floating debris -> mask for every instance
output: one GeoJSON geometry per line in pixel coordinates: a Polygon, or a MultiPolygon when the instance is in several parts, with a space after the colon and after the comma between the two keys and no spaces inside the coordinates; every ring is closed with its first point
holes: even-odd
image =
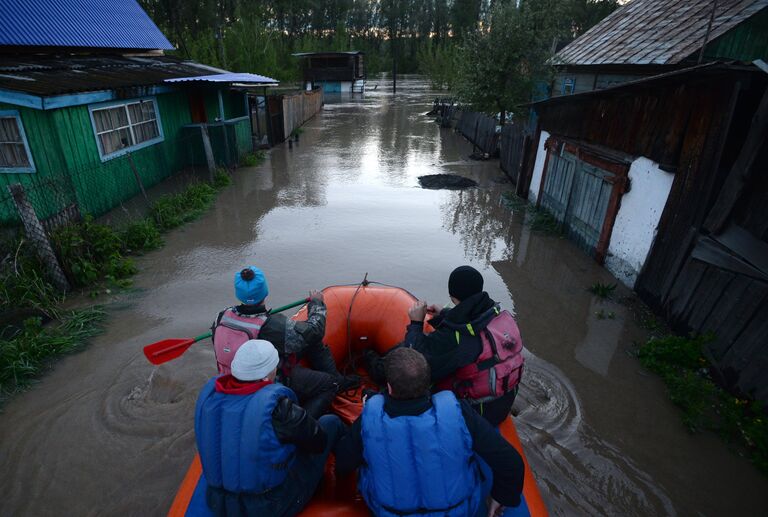
{"type": "Polygon", "coordinates": [[[441,189],[458,190],[467,188],[477,186],[477,181],[457,175],[449,174],[436,174],[434,175],[430,175],[420,176],[418,179],[422,188],[431,189],[441,189]]]}

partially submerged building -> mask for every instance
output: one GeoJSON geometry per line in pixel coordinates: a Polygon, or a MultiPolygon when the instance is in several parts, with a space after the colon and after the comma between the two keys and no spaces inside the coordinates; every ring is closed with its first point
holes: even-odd
{"type": "Polygon", "coordinates": [[[726,384],[768,403],[768,273],[768,184],[765,165],[768,159],[768,65],[759,60],[755,65],[709,63],[604,89],[550,99],[534,104],[539,116],[538,151],[530,180],[529,200],[551,212],[572,239],[604,265],[680,331],[712,332],[716,337],[707,350],[726,384]]]}
{"type": "Polygon", "coordinates": [[[246,92],[249,87],[276,84],[274,80],[253,74],[235,74],[190,61],[165,56],[162,51],[174,48],[135,0],[88,0],[77,2],[20,2],[1,0],[0,47],[0,224],[14,224],[18,217],[7,193],[7,185],[21,184],[41,219],[74,212],[101,214],[183,168],[195,165],[232,164],[253,149],[251,124],[246,92]]]}
{"type": "Polygon", "coordinates": [[[633,0],[615,11],[557,53],[552,61],[557,71],[551,86],[551,96],[558,96],[605,88],[617,84],[717,60],[735,60],[747,62],[768,58],[768,0],[735,0],[714,2],[710,0],[633,0]]]}
{"type": "Polygon", "coordinates": [[[321,87],[324,93],[364,93],[366,77],[364,58],[364,53],[360,51],[346,51],[344,52],[309,52],[292,54],[299,59],[300,57],[304,89],[309,90],[321,87]]]}

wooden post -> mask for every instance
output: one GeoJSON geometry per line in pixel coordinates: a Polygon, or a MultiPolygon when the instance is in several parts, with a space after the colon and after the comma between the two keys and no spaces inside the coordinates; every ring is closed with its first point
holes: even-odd
{"type": "Polygon", "coordinates": [[[129,164],[134,176],[137,183],[145,200],[145,201],[149,202],[143,183],[134,163],[132,156],[128,151],[127,156],[129,164]]]}
{"type": "Polygon", "coordinates": [[[214,179],[216,167],[213,155],[207,124],[201,124],[200,127],[201,131],[201,135],[209,173],[211,181],[215,180],[214,179]]]}
{"type": "Polygon", "coordinates": [[[33,244],[39,257],[48,269],[49,274],[56,288],[64,292],[68,291],[70,287],[65,275],[51,246],[46,233],[32,206],[27,199],[22,185],[17,183],[7,186],[10,192],[14,203],[25,228],[25,232],[30,240],[33,244]]]}

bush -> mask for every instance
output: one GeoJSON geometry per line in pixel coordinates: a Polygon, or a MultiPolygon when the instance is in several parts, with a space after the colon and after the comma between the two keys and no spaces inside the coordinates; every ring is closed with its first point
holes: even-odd
{"type": "Polygon", "coordinates": [[[95,307],[84,310],[67,312],[58,324],[51,326],[43,326],[40,318],[30,318],[25,321],[22,328],[14,335],[0,335],[0,399],[4,399],[10,394],[23,389],[48,366],[49,361],[55,356],[76,351],[84,346],[89,338],[101,332],[101,323],[105,315],[101,308],[95,307]]]}
{"type": "Polygon", "coordinates": [[[123,279],[135,273],[136,269],[132,260],[123,256],[123,243],[118,234],[110,227],[106,225],[95,223],[91,216],[86,216],[81,223],[66,226],[59,228],[53,232],[51,237],[63,267],[72,284],[76,287],[82,287],[94,284],[104,279],[108,276],[117,279],[123,279]]]}
{"type": "Polygon", "coordinates": [[[218,168],[215,173],[213,183],[214,188],[219,189],[223,188],[231,184],[232,180],[231,176],[227,170],[223,168],[218,168]]]}
{"type": "Polygon", "coordinates": [[[764,410],[758,402],[733,396],[714,382],[709,372],[709,364],[703,354],[703,347],[713,339],[711,335],[690,337],[669,336],[659,339],[652,339],[639,349],[638,356],[643,366],[660,375],[667,386],[671,401],[682,409],[682,421],[692,433],[708,429],[717,433],[726,441],[743,447],[752,461],[763,473],[768,474],[768,424],[764,410]]]}
{"type": "Polygon", "coordinates": [[[209,207],[215,198],[216,190],[210,185],[206,183],[194,183],[178,194],[172,194],[161,197],[156,201],[151,210],[151,217],[161,230],[167,230],[177,227],[186,222],[196,219],[209,207]]]}
{"type": "Polygon", "coordinates": [[[265,160],[266,156],[265,152],[260,150],[253,153],[245,155],[242,160],[242,165],[251,167],[256,166],[260,164],[265,160]]]}
{"type": "Polygon", "coordinates": [[[158,228],[152,219],[146,218],[126,226],[121,232],[120,237],[122,241],[123,249],[126,253],[136,253],[158,249],[163,245],[163,240],[158,228]]]}
{"type": "Polygon", "coordinates": [[[9,250],[8,256],[0,257],[0,306],[4,312],[14,312],[23,309],[33,309],[51,317],[56,317],[56,306],[62,301],[63,297],[51,283],[42,264],[34,251],[25,239],[21,238],[9,242],[2,248],[9,250]]]}

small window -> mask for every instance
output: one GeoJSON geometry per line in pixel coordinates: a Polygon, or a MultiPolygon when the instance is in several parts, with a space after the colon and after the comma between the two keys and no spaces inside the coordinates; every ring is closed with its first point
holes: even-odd
{"type": "Polygon", "coordinates": [[[565,95],[569,95],[574,93],[575,87],[575,77],[567,77],[563,79],[562,94],[565,95]]]}
{"type": "Polygon", "coordinates": [[[0,173],[34,172],[35,170],[31,154],[27,142],[21,119],[17,111],[0,111],[0,173]]]}
{"type": "Polygon", "coordinates": [[[156,105],[154,99],[141,99],[141,100],[118,103],[112,103],[103,107],[90,107],[94,129],[102,159],[108,159],[132,150],[147,146],[157,142],[162,141],[163,137],[158,118],[156,105]]]}

